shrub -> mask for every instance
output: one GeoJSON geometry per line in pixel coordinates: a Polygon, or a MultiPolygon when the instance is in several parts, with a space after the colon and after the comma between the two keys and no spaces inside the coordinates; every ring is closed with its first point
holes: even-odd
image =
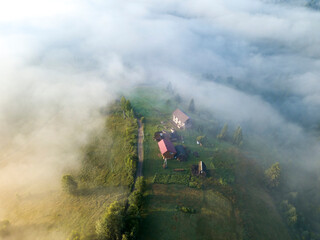
{"type": "Polygon", "coordinates": [[[96,227],[96,232],[100,240],[120,240],[122,237],[125,221],[125,206],[117,201],[116,201],[113,203],[107,208],[105,213],[101,220],[97,222],[96,227]]]}
{"type": "Polygon", "coordinates": [[[73,231],[70,236],[67,240],[80,240],[81,238],[80,233],[79,233],[75,231],[73,231]]]}
{"type": "Polygon", "coordinates": [[[176,210],[177,209],[179,211],[186,213],[192,214],[196,213],[196,210],[192,208],[182,206],[182,207],[177,206],[176,210]]]}
{"type": "Polygon", "coordinates": [[[4,237],[10,234],[10,222],[7,220],[2,220],[4,221],[0,221],[0,236],[3,237],[4,237]]]}
{"type": "Polygon", "coordinates": [[[77,183],[71,175],[64,175],[62,178],[61,183],[62,181],[62,186],[63,190],[67,192],[67,193],[74,194],[75,194],[78,188],[78,184],[77,183]]]}

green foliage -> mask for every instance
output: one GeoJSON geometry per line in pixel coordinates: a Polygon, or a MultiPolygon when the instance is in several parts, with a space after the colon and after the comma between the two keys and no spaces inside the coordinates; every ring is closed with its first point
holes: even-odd
{"type": "Polygon", "coordinates": [[[179,211],[186,213],[192,214],[196,213],[196,210],[192,208],[181,206],[182,207],[178,206],[175,208],[179,211]]]}
{"type": "Polygon", "coordinates": [[[225,124],[221,131],[219,135],[217,135],[217,138],[220,140],[225,140],[227,135],[228,129],[228,124],[225,124]]]}
{"type": "Polygon", "coordinates": [[[68,193],[73,194],[75,194],[78,188],[78,184],[73,177],[74,176],[68,175],[64,175],[61,180],[63,190],[68,193]]]}
{"type": "Polygon", "coordinates": [[[192,98],[189,104],[188,110],[193,113],[194,111],[195,113],[195,106],[194,99],[192,98]]]}
{"type": "Polygon", "coordinates": [[[107,116],[104,131],[92,137],[92,140],[84,148],[84,156],[80,176],[81,184],[91,187],[112,186],[128,186],[129,188],[133,185],[137,162],[137,139],[138,127],[137,120],[130,114],[124,118],[122,107],[126,108],[128,101],[123,96],[120,103],[116,103],[112,106],[113,112],[107,116]]]}
{"type": "Polygon", "coordinates": [[[101,220],[98,221],[96,225],[96,233],[98,236],[99,240],[121,240],[122,238],[123,233],[125,225],[125,209],[124,204],[121,203],[117,201],[113,202],[115,203],[110,204],[110,205],[106,210],[101,220]]]}
{"type": "Polygon", "coordinates": [[[226,151],[222,151],[216,150],[211,159],[212,163],[209,165],[213,170],[214,168],[214,177],[218,180],[219,184],[225,186],[225,185],[234,183],[235,179],[235,166],[236,164],[235,157],[231,154],[226,151]]]}
{"type": "Polygon", "coordinates": [[[238,127],[235,131],[233,137],[233,144],[238,145],[236,146],[241,146],[243,143],[243,138],[242,129],[239,125],[238,127]]]}
{"type": "Polygon", "coordinates": [[[153,179],[153,183],[162,184],[174,184],[187,185],[188,187],[190,178],[189,174],[160,174],[156,173],[153,179]]]}
{"type": "Polygon", "coordinates": [[[188,186],[191,188],[196,188],[201,189],[202,185],[200,182],[196,181],[190,181],[188,186]]]}
{"type": "Polygon", "coordinates": [[[281,202],[281,209],[284,214],[285,217],[288,225],[293,227],[294,226],[296,225],[298,219],[298,215],[297,214],[296,209],[293,205],[288,202],[288,200],[285,200],[281,202]]]}
{"type": "Polygon", "coordinates": [[[120,105],[121,103],[121,108],[124,112],[126,108],[126,102],[127,102],[125,97],[123,95],[121,98],[120,105]]]}
{"type": "Polygon", "coordinates": [[[70,236],[67,240],[81,240],[81,236],[80,233],[76,232],[78,231],[73,231],[70,236]]]}
{"type": "Polygon", "coordinates": [[[203,136],[199,136],[195,139],[203,146],[208,146],[209,144],[208,139],[205,135],[203,136]]]}
{"type": "Polygon", "coordinates": [[[281,171],[279,162],[277,162],[270,167],[270,168],[265,171],[265,180],[268,187],[273,188],[278,187],[280,183],[280,177],[281,171]]]}
{"type": "Polygon", "coordinates": [[[121,109],[125,115],[125,116],[130,118],[134,118],[135,115],[130,101],[128,100],[123,96],[122,96],[120,101],[120,105],[121,109]]]}
{"type": "Polygon", "coordinates": [[[146,183],[143,176],[142,176],[140,177],[139,177],[136,179],[135,188],[137,191],[144,192],[146,188],[146,183]]]}
{"type": "Polygon", "coordinates": [[[0,221],[0,237],[5,237],[9,235],[10,233],[10,222],[7,220],[4,220],[0,221]]]}

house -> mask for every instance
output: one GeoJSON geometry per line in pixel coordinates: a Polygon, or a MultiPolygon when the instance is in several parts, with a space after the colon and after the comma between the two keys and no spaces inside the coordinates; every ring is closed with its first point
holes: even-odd
{"type": "Polygon", "coordinates": [[[164,159],[171,159],[175,157],[176,151],[174,146],[170,141],[166,139],[162,139],[162,140],[158,142],[158,145],[161,153],[164,159]]]}
{"type": "Polygon", "coordinates": [[[177,126],[178,128],[185,129],[191,127],[191,121],[190,117],[183,112],[179,109],[176,109],[173,113],[173,121],[177,126]]]}
{"type": "Polygon", "coordinates": [[[181,145],[179,145],[175,147],[177,154],[176,153],[176,158],[180,161],[186,161],[187,159],[187,154],[184,147],[181,145]]]}

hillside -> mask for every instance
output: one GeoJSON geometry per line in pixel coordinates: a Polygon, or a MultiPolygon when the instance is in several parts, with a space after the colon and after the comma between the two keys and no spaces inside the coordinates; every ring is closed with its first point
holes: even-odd
{"type": "Polygon", "coordinates": [[[133,106],[137,112],[145,117],[145,140],[144,145],[145,151],[144,168],[143,172],[149,185],[146,200],[147,207],[142,223],[143,227],[140,234],[140,239],[291,239],[285,223],[280,215],[276,204],[263,183],[263,169],[244,154],[241,149],[227,141],[219,140],[215,137],[220,133],[222,124],[203,109],[197,109],[194,113],[187,112],[193,121],[193,127],[184,131],[177,130],[178,134],[184,138],[174,144],[181,144],[187,148],[189,155],[187,162],[180,162],[174,159],[168,161],[168,169],[162,169],[163,160],[159,152],[157,143],[153,138],[154,132],[163,130],[168,131],[174,126],[171,121],[171,114],[177,107],[187,110],[189,104],[182,101],[180,97],[172,93],[146,87],[137,89],[131,96],[133,106]],[[205,179],[192,176],[190,169],[192,164],[197,164],[200,160],[204,161],[209,172],[205,179]],[[197,136],[206,136],[207,142],[201,146],[196,143],[197,136]],[[178,209],[182,207],[193,209],[196,213],[186,213],[178,209]],[[175,172],[174,169],[184,169],[184,172],[175,172]],[[199,157],[194,156],[194,152],[198,153],[199,157]]]}
{"type": "Polygon", "coordinates": [[[80,234],[81,238],[91,240],[96,239],[96,223],[103,215],[109,205],[114,202],[127,199],[129,192],[134,180],[136,162],[136,149],[137,123],[135,117],[129,114],[125,118],[119,102],[117,102],[105,109],[106,115],[102,116],[105,120],[105,124],[103,128],[92,134],[90,139],[86,145],[82,148],[79,161],[80,163],[79,169],[73,169],[65,174],[71,174],[78,184],[78,188],[72,193],[64,192],[61,187],[55,190],[43,190],[39,193],[34,193],[27,190],[20,192],[14,196],[6,195],[6,198],[12,200],[5,203],[6,208],[12,210],[4,217],[11,223],[8,232],[1,229],[1,237],[6,240],[21,239],[27,240],[36,239],[54,240],[59,239],[66,239],[74,231],[80,234]]]}

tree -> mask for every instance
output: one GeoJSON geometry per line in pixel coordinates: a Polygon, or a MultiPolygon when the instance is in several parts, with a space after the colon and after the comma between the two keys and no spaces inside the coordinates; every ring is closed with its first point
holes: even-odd
{"type": "Polygon", "coordinates": [[[233,137],[233,144],[240,146],[242,145],[243,141],[242,129],[239,125],[238,127],[235,131],[233,137]]]}
{"type": "Polygon", "coordinates": [[[207,145],[208,141],[206,136],[205,135],[203,136],[198,136],[196,140],[198,141],[196,142],[199,142],[201,146],[203,145],[207,145]]]}
{"type": "Polygon", "coordinates": [[[220,140],[224,140],[226,138],[228,130],[228,124],[225,124],[221,131],[219,135],[217,135],[217,138],[220,140]]]}
{"type": "Polygon", "coordinates": [[[63,190],[67,192],[68,193],[73,194],[77,191],[78,187],[78,184],[71,175],[65,175],[63,176],[61,181],[63,190]]]}
{"type": "Polygon", "coordinates": [[[293,226],[297,223],[298,217],[296,210],[296,209],[293,205],[288,202],[288,200],[285,200],[281,202],[281,208],[286,218],[288,225],[293,226]]]}
{"type": "Polygon", "coordinates": [[[280,182],[280,177],[281,171],[279,162],[277,162],[270,167],[270,168],[265,171],[265,175],[266,183],[268,187],[273,188],[278,187],[278,186],[280,182]]]}
{"type": "Polygon", "coordinates": [[[67,240],[80,240],[81,238],[80,233],[79,233],[75,231],[73,231],[70,236],[67,240]]]}
{"type": "Polygon", "coordinates": [[[191,112],[194,112],[195,110],[195,106],[194,99],[192,98],[189,104],[188,110],[191,112]]]}
{"type": "Polygon", "coordinates": [[[4,237],[10,234],[10,222],[7,220],[3,220],[1,221],[0,222],[0,237],[4,237]]]}
{"type": "Polygon", "coordinates": [[[182,100],[179,94],[176,94],[175,97],[176,98],[174,98],[177,103],[181,103],[182,100]]]}
{"type": "Polygon", "coordinates": [[[166,88],[169,93],[173,93],[174,92],[173,89],[171,82],[169,82],[167,86],[167,88],[166,88]]]}
{"type": "Polygon", "coordinates": [[[125,111],[128,112],[132,109],[131,103],[128,99],[125,104],[125,111]]]}
{"type": "Polygon", "coordinates": [[[117,201],[115,201],[107,208],[105,213],[101,220],[97,222],[96,227],[96,232],[100,240],[121,240],[123,234],[125,222],[125,206],[117,201]]]}
{"type": "Polygon", "coordinates": [[[121,105],[122,110],[125,111],[126,107],[126,103],[127,101],[125,97],[123,96],[122,95],[120,103],[121,105]]]}

